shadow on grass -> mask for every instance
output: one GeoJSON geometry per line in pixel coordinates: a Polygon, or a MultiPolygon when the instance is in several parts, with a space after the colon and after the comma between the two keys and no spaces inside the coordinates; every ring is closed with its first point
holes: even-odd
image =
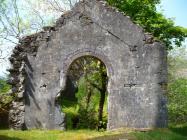
{"type": "Polygon", "coordinates": [[[135,140],[135,138],[132,138],[134,137],[127,135],[129,134],[116,134],[114,135],[101,136],[99,137],[88,139],[91,140],[135,140]]]}
{"type": "Polygon", "coordinates": [[[7,136],[0,135],[0,140],[21,140],[23,139],[9,137],[7,136]]]}
{"type": "Polygon", "coordinates": [[[1,127],[0,125],[0,130],[8,130],[10,128],[6,127],[1,127]]]}
{"type": "Polygon", "coordinates": [[[187,126],[183,126],[185,127],[180,127],[176,128],[178,127],[174,128],[170,128],[171,131],[178,134],[183,136],[187,136],[187,126]]]}

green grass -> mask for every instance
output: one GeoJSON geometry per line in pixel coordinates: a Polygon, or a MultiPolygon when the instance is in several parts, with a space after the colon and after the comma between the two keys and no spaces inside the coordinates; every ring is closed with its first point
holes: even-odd
{"type": "Polygon", "coordinates": [[[60,131],[56,130],[52,131],[36,130],[24,131],[2,130],[0,130],[0,140],[88,140],[117,140],[121,139],[121,140],[125,139],[130,140],[187,140],[187,125],[183,126],[175,127],[172,127],[168,129],[157,129],[145,132],[140,132],[128,129],[123,129],[116,131],[110,131],[100,132],[92,130],[78,130],[60,131]]]}
{"type": "Polygon", "coordinates": [[[92,130],[81,130],[59,131],[44,131],[40,130],[24,131],[18,131],[0,130],[0,140],[83,140],[95,138],[105,136],[110,136],[118,134],[120,134],[120,132],[115,132],[109,133],[111,132],[100,132],[92,130]]]}
{"type": "Polygon", "coordinates": [[[179,133],[177,133],[171,130],[165,129],[160,129],[156,130],[144,133],[140,132],[138,132],[134,133],[134,134],[138,140],[187,140],[187,135],[185,136],[184,136],[179,133]]]}

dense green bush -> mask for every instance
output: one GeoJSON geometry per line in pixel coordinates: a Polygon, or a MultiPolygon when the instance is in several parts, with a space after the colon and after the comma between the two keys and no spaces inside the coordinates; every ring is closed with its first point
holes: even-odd
{"type": "Polygon", "coordinates": [[[78,100],[79,110],[78,109],[79,118],[79,122],[77,127],[80,128],[84,128],[95,129],[97,125],[97,112],[96,108],[99,101],[99,94],[97,90],[90,86],[88,82],[85,77],[83,77],[79,80],[78,89],[79,89],[77,93],[76,92],[76,96],[78,100]],[[88,102],[88,94],[90,94],[90,98],[88,102]]]}
{"type": "Polygon", "coordinates": [[[8,93],[11,87],[11,86],[7,84],[6,79],[0,79],[0,129],[3,128],[8,128],[8,117],[9,109],[9,105],[13,99],[14,98],[10,95],[8,93]]]}
{"type": "Polygon", "coordinates": [[[181,124],[185,122],[187,122],[187,76],[185,71],[187,71],[187,51],[185,46],[180,48],[175,48],[169,52],[168,59],[168,69],[169,73],[168,86],[168,104],[169,122],[172,124],[181,124]]]}
{"type": "MultiPolygon", "coordinates": [[[[85,79],[85,77],[83,77],[79,79],[78,84],[78,92],[76,93],[75,94],[77,100],[65,99],[64,98],[61,102],[62,106],[62,110],[66,115],[66,119],[67,129],[81,129],[85,128],[92,129],[97,129],[98,125],[99,125],[98,118],[98,112],[99,104],[100,94],[98,90],[94,88],[90,89],[91,94],[89,103],[87,102],[88,88],[89,86],[85,79]]],[[[106,129],[107,119],[107,99],[106,97],[105,101],[103,113],[103,117],[102,128],[105,129],[106,129]]]]}
{"type": "Polygon", "coordinates": [[[67,129],[73,129],[77,128],[78,119],[78,115],[79,105],[78,106],[77,101],[73,100],[74,101],[66,99],[62,99],[61,101],[62,107],[62,112],[66,114],[66,125],[67,129]]]}
{"type": "MultiPolygon", "coordinates": [[[[63,103],[62,101],[62,111],[66,114],[67,118],[67,128],[79,128],[100,129],[106,129],[107,119],[106,107],[107,93],[107,74],[105,65],[98,59],[94,57],[88,56],[84,56],[86,57],[81,57],[71,64],[68,75],[71,82],[75,84],[76,90],[75,96],[72,98],[76,98],[74,99],[69,98],[71,97],[67,97],[66,101],[63,103]],[[74,102],[76,104],[75,105],[68,106],[63,104],[70,100],[74,102]],[[74,111],[74,113],[71,112],[74,111]]],[[[64,91],[67,92],[69,91],[64,91]]]]}
{"type": "Polygon", "coordinates": [[[0,94],[8,92],[10,90],[11,86],[7,84],[6,79],[0,78],[0,94]]]}
{"type": "Polygon", "coordinates": [[[12,96],[11,96],[7,94],[9,91],[11,87],[11,86],[7,84],[6,79],[0,79],[0,110],[4,110],[7,106],[12,100],[13,99],[12,96]]]}
{"type": "Polygon", "coordinates": [[[83,102],[81,102],[80,107],[78,112],[79,114],[79,118],[78,125],[77,127],[81,129],[83,128],[86,129],[84,128],[91,129],[96,129],[97,127],[97,112],[95,110],[95,105],[93,103],[89,103],[91,104],[87,107],[86,108],[86,104],[83,100],[83,102]]]}
{"type": "Polygon", "coordinates": [[[168,86],[168,106],[169,120],[170,122],[175,124],[178,123],[185,123],[187,120],[187,79],[183,78],[179,78],[175,80],[174,81],[169,83],[168,86]]]}

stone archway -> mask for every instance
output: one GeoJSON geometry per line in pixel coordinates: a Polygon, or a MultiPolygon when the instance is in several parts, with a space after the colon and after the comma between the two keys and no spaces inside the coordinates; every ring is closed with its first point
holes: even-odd
{"type": "Polygon", "coordinates": [[[73,53],[68,54],[66,58],[64,59],[61,69],[63,70],[60,73],[60,83],[61,89],[64,89],[65,85],[66,78],[68,71],[69,68],[72,63],[77,59],[84,56],[92,56],[102,61],[105,65],[107,70],[107,74],[109,79],[108,83],[108,87],[107,89],[109,94],[110,92],[110,87],[109,87],[111,82],[111,78],[113,75],[113,70],[110,60],[103,54],[102,53],[102,52],[95,50],[93,50],[89,48],[84,48],[86,49],[82,49],[75,51],[71,52],[73,53]]]}
{"type": "Polygon", "coordinates": [[[9,70],[11,75],[10,82],[13,86],[12,91],[17,96],[16,100],[12,103],[12,109],[10,112],[10,123],[12,128],[19,129],[31,129],[35,128],[52,129],[63,129],[63,119],[60,114],[59,110],[55,105],[56,97],[65,86],[66,77],[68,68],[75,59],[84,55],[89,55],[97,57],[106,65],[109,78],[108,90],[109,94],[108,108],[109,112],[108,119],[108,129],[114,129],[123,127],[140,128],[144,128],[163,127],[167,126],[167,112],[165,95],[167,82],[167,54],[164,45],[160,42],[156,40],[149,34],[143,32],[143,28],[133,23],[130,19],[106,4],[99,0],[86,0],[79,3],[69,12],[63,15],[56,23],[55,27],[45,27],[42,32],[28,36],[20,40],[20,44],[16,46],[10,60],[13,67],[9,70]]]}
{"type": "Polygon", "coordinates": [[[70,129],[84,127],[80,124],[83,124],[85,128],[106,128],[108,111],[107,107],[108,103],[107,98],[109,93],[108,86],[108,81],[110,81],[109,75],[109,71],[108,69],[102,60],[108,60],[103,58],[106,56],[100,54],[87,49],[84,49],[75,53],[69,57],[65,63],[68,68],[64,68],[64,73],[65,77],[64,78],[61,76],[66,83],[61,85],[66,88],[62,88],[61,95],[59,98],[61,106],[64,106],[64,113],[67,114],[66,118],[66,122],[68,122],[67,128],[70,129]],[[87,121],[89,121],[87,125],[85,125],[84,120],[90,117],[87,121]],[[79,111],[79,115],[72,116],[72,112],[73,110],[76,115],[79,111]],[[93,76],[96,77],[97,81],[93,81],[93,76]],[[80,80],[86,82],[80,84],[80,80]],[[66,108],[71,108],[71,112],[66,108]],[[83,117],[82,112],[86,113],[83,117]],[[72,106],[68,103],[72,102],[72,106]],[[88,114],[87,118],[83,118],[88,114]],[[64,100],[65,104],[62,104],[64,100]],[[76,104],[76,109],[74,108],[76,104]],[[82,107],[80,110],[80,105],[82,107]],[[77,111],[77,107],[78,107],[79,109],[77,111]],[[71,125],[74,124],[74,127],[71,125]],[[90,109],[92,110],[90,113],[90,109]],[[80,91],[79,88],[77,88],[80,87],[80,91]],[[71,90],[70,88],[71,85],[71,90]]]}
{"type": "MultiPolygon", "coordinates": [[[[62,69],[60,73],[60,83],[61,91],[59,91],[60,94],[62,90],[66,89],[66,84],[68,72],[68,70],[73,62],[78,59],[82,57],[88,56],[93,57],[99,60],[105,65],[107,72],[108,81],[106,87],[107,85],[107,91],[108,95],[112,94],[111,92],[111,88],[112,78],[114,73],[112,65],[109,59],[104,53],[101,52],[103,51],[99,51],[95,49],[94,50],[89,48],[83,48],[85,49],[75,50],[77,51],[72,51],[72,53],[67,54],[67,56],[63,61],[63,63],[61,69],[62,69]]],[[[107,103],[108,107],[107,106],[108,110],[107,112],[109,113],[108,118],[110,118],[110,112],[109,108],[110,104],[109,99],[107,103]]],[[[110,124],[109,119],[108,119],[107,123],[110,124]]],[[[108,127],[110,125],[107,125],[107,126],[108,127]]],[[[63,96],[62,97],[63,99],[63,96]]]]}

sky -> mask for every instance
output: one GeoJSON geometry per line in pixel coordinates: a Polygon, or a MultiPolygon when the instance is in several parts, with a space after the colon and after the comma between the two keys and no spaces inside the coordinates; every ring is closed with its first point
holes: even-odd
{"type": "MultiPolygon", "coordinates": [[[[164,15],[169,18],[173,18],[176,20],[174,20],[176,25],[182,26],[187,28],[187,0],[161,0],[161,9],[163,10],[161,10],[164,14],[164,15]]],[[[159,9],[160,11],[160,8],[159,9]]]]}
{"type": "MultiPolygon", "coordinates": [[[[158,7],[158,11],[161,11],[165,16],[165,17],[174,19],[175,25],[177,26],[181,26],[187,28],[187,0],[161,0],[161,4],[158,7]]],[[[187,37],[184,43],[183,43],[186,48],[186,52],[187,50],[187,37]]],[[[175,50],[177,50],[176,48],[175,50]]],[[[186,55],[187,57],[187,54],[186,55]]]]}
{"type": "MultiPolygon", "coordinates": [[[[160,11],[168,18],[174,18],[175,25],[180,26],[186,27],[187,29],[187,0],[161,0],[161,4],[158,7],[158,11],[160,11]]],[[[10,66],[7,58],[6,60],[0,61],[0,77],[2,77],[6,76],[7,73],[6,68],[7,70],[10,66]]],[[[9,47],[4,47],[3,50],[3,55],[6,56],[8,55],[6,54],[10,54],[11,48],[9,47]]],[[[187,40],[186,38],[186,42],[183,44],[187,46],[187,40]]]]}

